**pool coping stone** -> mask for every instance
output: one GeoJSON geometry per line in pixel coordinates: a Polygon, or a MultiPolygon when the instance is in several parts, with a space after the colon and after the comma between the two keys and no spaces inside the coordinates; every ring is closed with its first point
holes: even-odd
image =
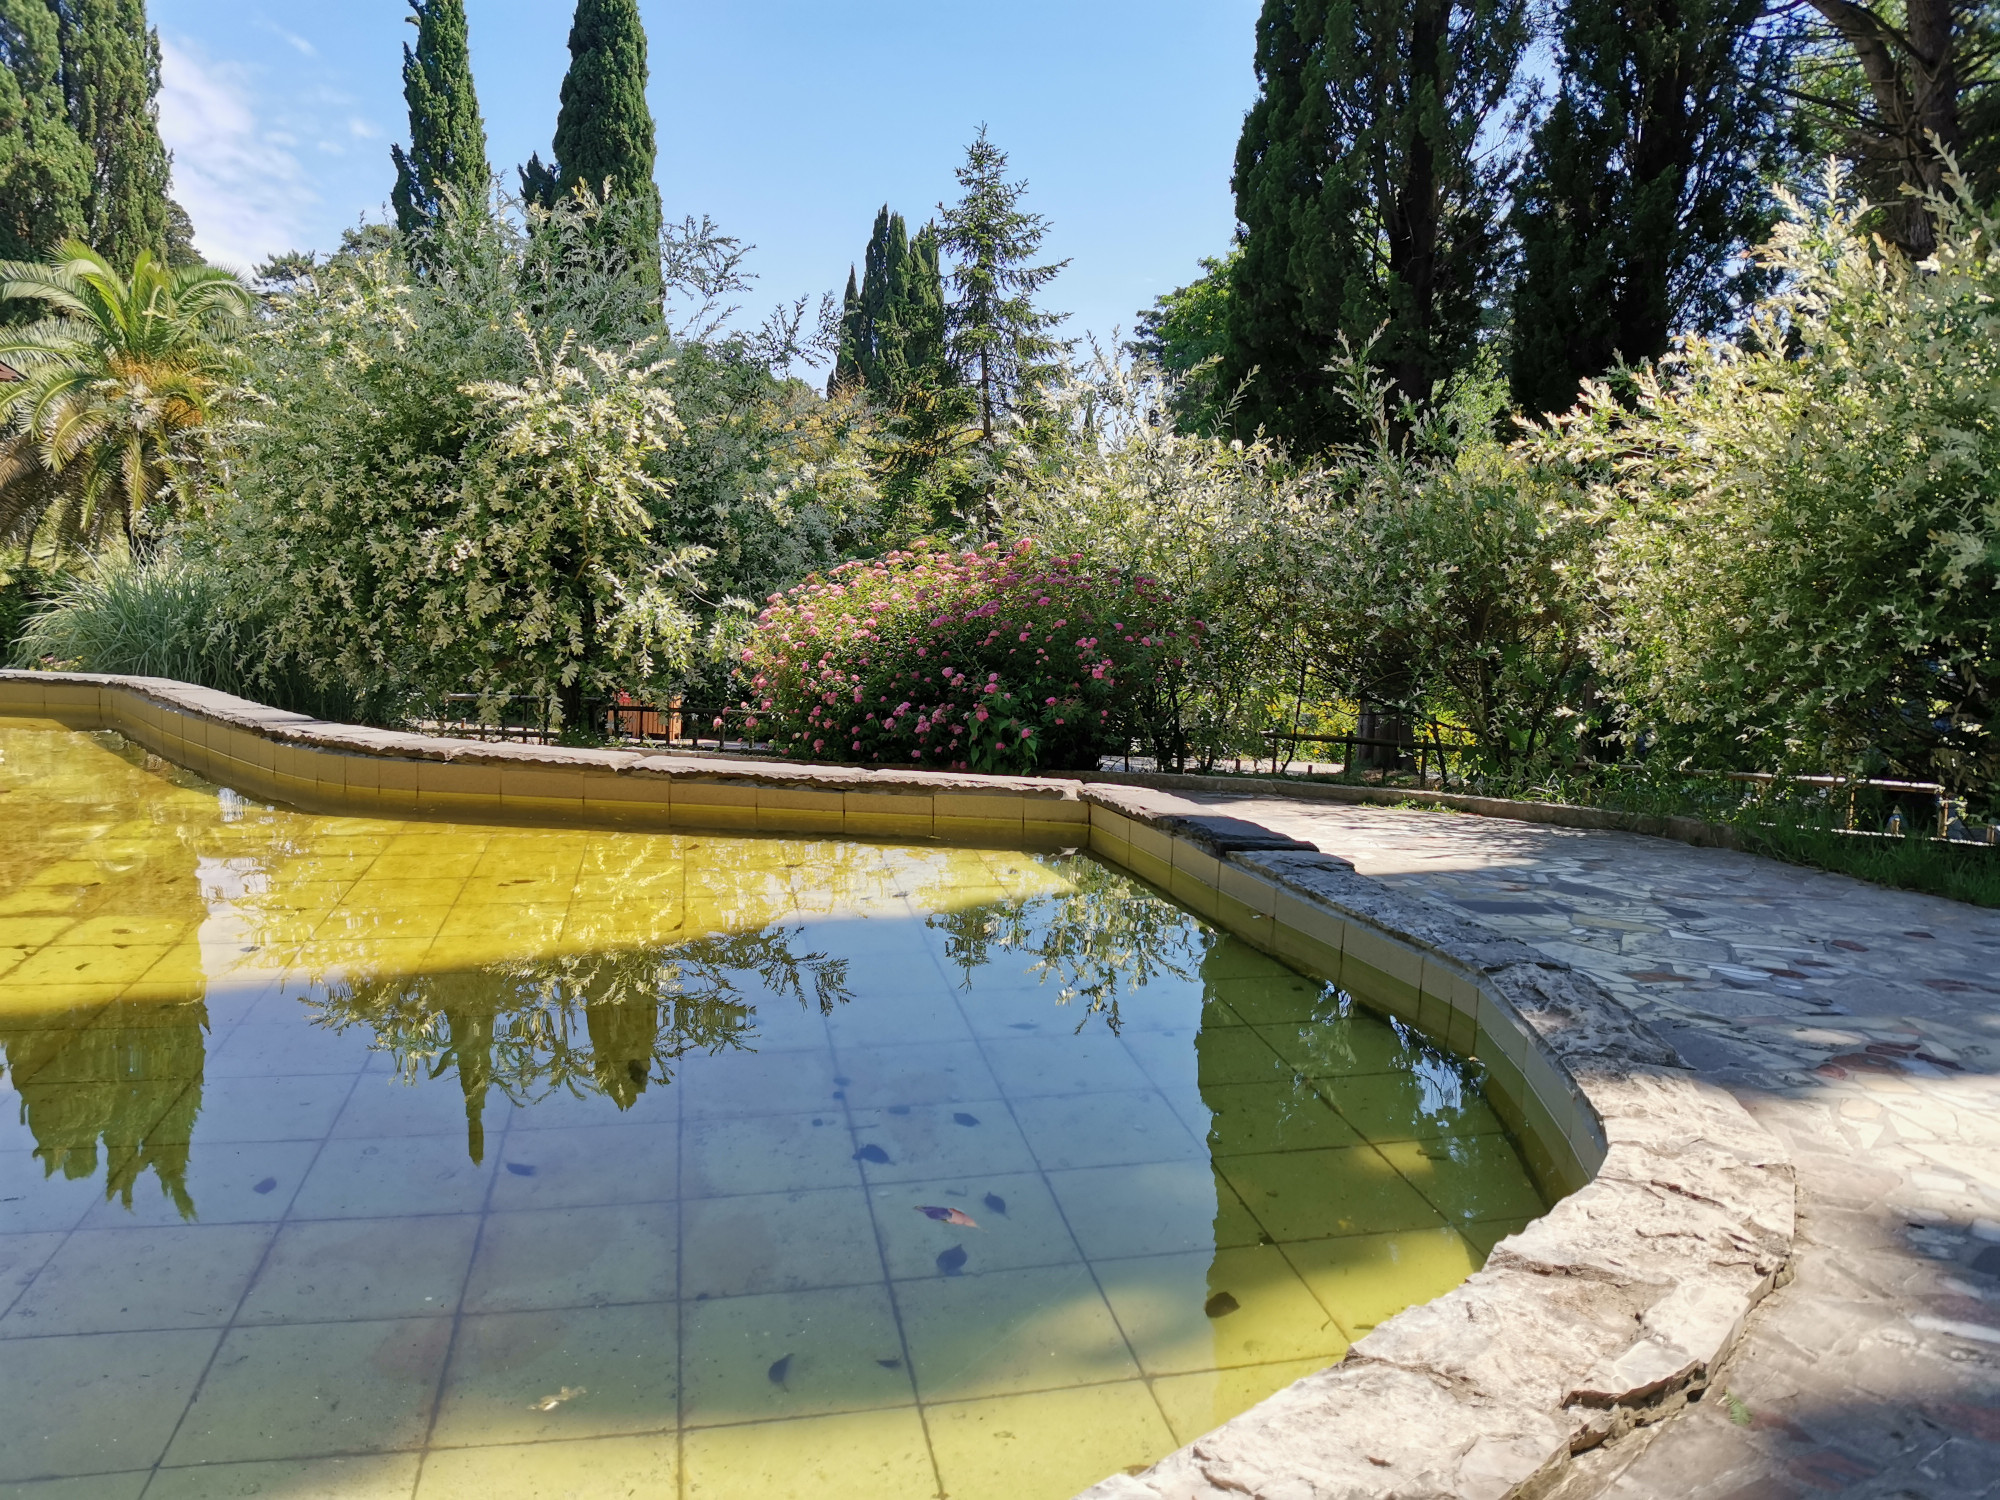
{"type": "Polygon", "coordinates": [[[649,752],[492,744],[335,724],[164,679],[0,670],[0,713],[114,730],[210,779],[317,811],[521,815],[576,824],[1082,846],[1152,882],[1218,925],[1327,982],[1361,991],[1402,1022],[1481,1065],[1486,1091],[1556,1206],[1494,1247],[1483,1268],[1451,1292],[1381,1323],[1332,1367],[1302,1379],[1137,1475],[1113,1475],[1081,1500],[1533,1499],[1560,1484],[1572,1457],[1670,1415],[1703,1389],[1759,1300],[1787,1277],[1794,1233],[1795,1175],[1782,1146],[1725,1091],[1702,1081],[1593,980],[1486,927],[1390,890],[1333,855],[1239,817],[1190,815],[1133,782],[802,765],[649,752]]]}

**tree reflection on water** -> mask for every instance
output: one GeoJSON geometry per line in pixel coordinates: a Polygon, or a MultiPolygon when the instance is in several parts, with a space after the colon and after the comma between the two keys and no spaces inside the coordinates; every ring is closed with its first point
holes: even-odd
{"type": "Polygon", "coordinates": [[[474,1162],[484,1160],[483,1111],[493,1087],[519,1107],[563,1093],[579,1098],[602,1094],[623,1111],[633,1106],[648,1086],[670,1084],[678,1060],[691,1054],[755,1049],[758,1006],[788,1003],[829,1013],[849,1000],[847,960],[793,949],[804,928],[709,936],[663,949],[603,952],[503,962],[468,971],[373,978],[323,986],[304,998],[321,1024],[339,1031],[360,1024],[373,1029],[372,1047],[390,1054],[400,1075],[409,1081],[455,1074],[464,1099],[469,1151],[474,1162]]]}
{"type": "Polygon", "coordinates": [[[63,1028],[43,1024],[23,1029],[0,1026],[0,1052],[19,1098],[21,1118],[36,1142],[33,1154],[47,1175],[82,1181],[105,1169],[105,1196],[132,1208],[135,1186],[150,1169],[183,1218],[194,1218],[194,1205],[186,1184],[191,1134],[201,1107],[207,1013],[203,1004],[160,1005],[113,1002],[86,1025],[63,1028]]]}
{"type": "Polygon", "coordinates": [[[1084,856],[1067,855],[1042,861],[1066,880],[1069,889],[1058,893],[1009,898],[932,915],[927,924],[944,935],[947,961],[961,972],[963,987],[970,989],[973,971],[991,962],[996,953],[1021,954],[1032,959],[1027,972],[1057,989],[1057,1003],[1066,1006],[1079,1002],[1075,1029],[1079,1032],[1098,1016],[1114,1034],[1121,1028],[1120,999],[1162,977],[1195,983],[1214,935],[1125,874],[1084,856]]]}

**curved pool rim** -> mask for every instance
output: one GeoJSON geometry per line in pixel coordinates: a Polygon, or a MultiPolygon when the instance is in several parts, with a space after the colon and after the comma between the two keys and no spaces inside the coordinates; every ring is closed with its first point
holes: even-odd
{"type": "Polygon", "coordinates": [[[170,680],[90,674],[0,671],[0,714],[115,731],[210,780],[314,812],[479,817],[569,825],[934,839],[1040,849],[1085,847],[1307,975],[1348,989],[1485,1069],[1485,1091],[1556,1207],[1494,1250],[1484,1268],[1454,1290],[1386,1321],[1331,1368],[1297,1382],[1137,1476],[1114,1475],[1085,1493],[1093,1500],[1156,1500],[1265,1493],[1530,1497],[1556,1484],[1573,1456],[1669,1414],[1703,1391],[1755,1304],[1784,1278],[1793,1242],[1794,1174],[1782,1147],[1728,1093],[1694,1079],[1669,1049],[1591,980],[1487,928],[1377,886],[1339,858],[1240,818],[1186,815],[1140,789],[1072,780],[803,765],[631,751],[491,744],[335,724],[170,680]]]}

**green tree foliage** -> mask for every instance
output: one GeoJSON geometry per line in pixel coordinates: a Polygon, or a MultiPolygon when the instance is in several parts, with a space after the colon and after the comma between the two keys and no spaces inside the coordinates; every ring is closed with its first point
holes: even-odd
{"type": "Polygon", "coordinates": [[[556,164],[552,175],[535,157],[521,175],[526,196],[546,190],[553,175],[553,196],[567,196],[578,188],[635,205],[631,213],[604,222],[615,227],[632,269],[658,300],[660,290],[659,241],[663,220],[660,194],[654,176],[657,155],[655,125],[645,94],[648,78],[647,41],[636,0],[578,0],[569,40],[570,66],[563,83],[553,149],[556,164]]]}
{"type": "Polygon", "coordinates": [[[1201,259],[1202,277],[1156,299],[1152,308],[1140,312],[1131,352],[1161,369],[1174,383],[1173,419],[1186,431],[1212,434],[1219,428],[1230,393],[1222,388],[1217,372],[1227,349],[1230,288],[1242,250],[1234,246],[1226,257],[1201,259]]]}
{"type": "Polygon", "coordinates": [[[71,127],[95,160],[82,238],[119,269],[132,268],[144,251],[160,259],[168,257],[174,220],[168,197],[170,158],[159,135],[157,97],[160,84],[160,47],[157,33],[147,26],[144,0],[47,0],[57,18],[63,89],[71,127]]]}
{"type": "Polygon", "coordinates": [[[842,304],[835,364],[828,383],[827,394],[831,397],[842,391],[859,387],[864,381],[860,365],[859,349],[864,336],[861,301],[854,269],[851,265],[842,304]]]}
{"type": "Polygon", "coordinates": [[[0,259],[39,260],[51,255],[59,243],[85,233],[95,160],[71,126],[61,82],[62,59],[56,15],[44,0],[0,0],[0,123],[0,259]]]}
{"type": "Polygon", "coordinates": [[[1601,611],[1592,569],[1597,530],[1564,473],[1500,445],[1492,435],[1506,396],[1490,355],[1441,390],[1439,400],[1394,421],[1391,386],[1356,357],[1335,363],[1367,436],[1330,453],[1326,465],[1303,481],[1293,549],[1293,620],[1308,669],[1328,695],[1383,708],[1405,724],[1442,716],[1469,734],[1486,771],[1505,775],[1575,757],[1594,683],[1590,638],[1601,611]]]}
{"type": "Polygon", "coordinates": [[[1506,102],[1529,34],[1526,0],[1266,0],[1257,28],[1256,65],[1262,91],[1245,120],[1233,179],[1244,244],[1231,282],[1228,350],[1220,372],[1229,390],[1249,379],[1238,425],[1264,428],[1304,451],[1354,436],[1354,419],[1326,370],[1345,338],[1358,347],[1381,330],[1377,354],[1402,399],[1426,401],[1436,384],[1469,365],[1504,254],[1498,214],[1506,166],[1481,139],[1506,102]]]}
{"type": "Polygon", "coordinates": [[[852,272],[842,311],[839,352],[829,393],[857,383],[879,404],[895,408],[917,384],[931,384],[953,377],[947,358],[945,301],[937,228],[928,224],[911,239],[904,218],[884,207],[879,211],[864,258],[864,273],[857,287],[852,272]]]}
{"type": "Polygon", "coordinates": [[[990,447],[1001,423],[1031,414],[1041,393],[1060,371],[1060,359],[1070,346],[1052,333],[1068,316],[1042,311],[1034,299],[1069,263],[1032,264],[1049,229],[1047,220],[1020,207],[1028,184],[1006,180],[1008,160],[982,126],[956,176],[964,194],[956,205],[940,205],[939,244],[954,257],[949,327],[953,361],[976,395],[981,438],[990,447]]]}
{"type": "Polygon", "coordinates": [[[1699,763],[1814,772],[1894,772],[1989,796],[2000,779],[2000,610],[2000,434],[1992,419],[2000,394],[1992,352],[2000,338],[2000,220],[1976,207],[1961,185],[1927,205],[1938,235],[1933,269],[1919,269],[1867,230],[1866,206],[1847,200],[1836,176],[1815,213],[1797,205],[1764,254],[1780,280],[1735,341],[1689,340],[1683,361],[1638,378],[1632,411],[1600,388],[1543,438],[1555,456],[1590,476],[1608,535],[1603,562],[1613,622],[1599,654],[1627,708],[1628,727],[1699,763]]]}
{"type": "Polygon", "coordinates": [[[1522,179],[1515,189],[1512,222],[1521,244],[1521,275],[1514,292],[1510,376],[1515,401],[1532,412],[1568,410],[1583,378],[1601,375],[1619,361],[1642,362],[1666,354],[1673,332],[1718,328],[1756,291],[1759,272],[1744,256],[1769,230],[1775,207],[1765,183],[1782,167],[1787,141],[1783,93],[1790,72],[1787,38],[1764,21],[1764,0],[1567,0],[1557,16],[1559,87],[1555,101],[1535,130],[1522,179]]]}
{"type": "Polygon", "coordinates": [[[418,28],[416,46],[404,46],[402,74],[411,130],[411,149],[391,145],[398,176],[392,194],[398,228],[410,236],[431,225],[445,209],[448,195],[462,205],[483,202],[491,186],[485,135],[472,77],[463,0],[410,0],[413,16],[406,18],[418,28]]]}
{"type": "Polygon", "coordinates": [[[0,542],[30,550],[46,531],[57,549],[100,549],[115,538],[131,546],[143,531],[157,529],[186,493],[205,456],[210,421],[228,366],[219,338],[250,303],[247,289],[231,274],[210,267],[169,267],[143,251],[128,278],[101,255],[71,241],[54,264],[0,263],[0,299],[38,304],[48,316],[0,335],[0,358],[22,373],[22,381],[0,388],[0,412],[8,422],[0,446],[0,542]]]}

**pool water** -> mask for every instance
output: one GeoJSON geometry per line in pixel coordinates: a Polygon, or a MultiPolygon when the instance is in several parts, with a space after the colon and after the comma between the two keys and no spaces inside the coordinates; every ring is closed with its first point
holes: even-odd
{"type": "Polygon", "coordinates": [[[308,816],[242,800],[106,735],[0,720],[0,1487],[83,1475],[48,1496],[521,1496],[1059,1500],[1112,1471],[1143,1466],[1341,1353],[1379,1320],[1452,1287],[1544,1203],[1467,1065],[1190,915],[1135,880],[1086,858],[823,840],[564,830],[308,816]]]}

